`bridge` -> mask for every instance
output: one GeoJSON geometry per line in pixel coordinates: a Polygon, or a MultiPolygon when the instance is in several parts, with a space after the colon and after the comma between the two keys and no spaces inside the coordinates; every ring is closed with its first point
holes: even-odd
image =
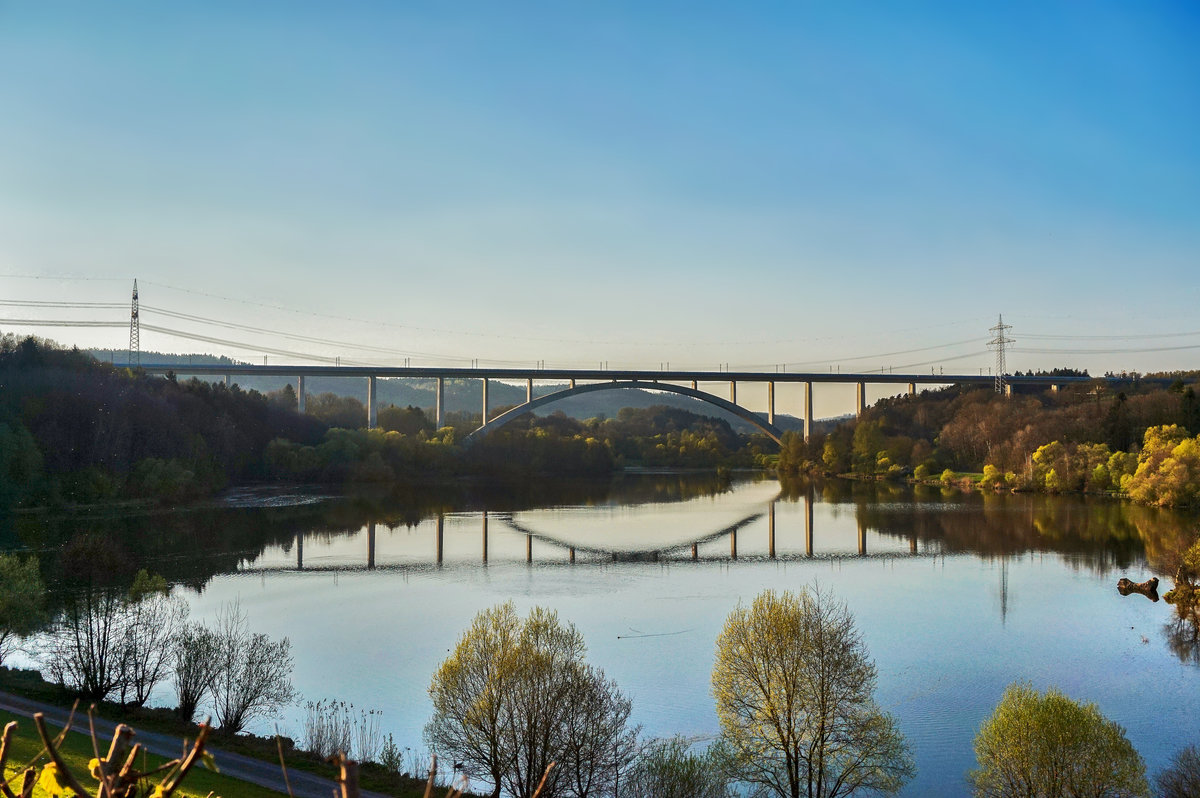
{"type": "MultiPolygon", "coordinates": [[[[915,394],[918,385],[959,385],[995,386],[998,380],[992,375],[952,374],[836,373],[764,371],[720,371],[451,367],[373,367],[363,366],[143,364],[140,368],[148,374],[223,378],[228,386],[236,377],[294,377],[299,411],[305,412],[305,378],[328,377],[365,379],[367,428],[375,428],[377,419],[377,379],[431,378],[436,381],[434,420],[439,429],[445,424],[445,380],[450,379],[481,380],[482,425],[468,436],[468,442],[479,438],[522,415],[566,398],[596,391],[638,389],[668,392],[688,396],[715,406],[750,423],[779,444],[783,433],[775,424],[775,386],[780,383],[804,385],[803,411],[804,439],[810,439],[814,386],[820,384],[856,385],[856,416],[866,409],[866,386],[881,384],[904,386],[909,395],[915,394]],[[489,402],[489,382],[526,383],[526,402],[494,416],[489,402]],[[767,409],[765,417],[738,404],[739,384],[765,385],[767,409]],[[700,383],[728,384],[728,398],[700,389],[700,383]],[[535,398],[534,387],[538,382],[569,386],[535,398]]],[[[1002,381],[1008,394],[1014,386],[1031,386],[1054,390],[1067,385],[1100,382],[1128,382],[1126,378],[1058,376],[1005,376],[1002,381]]]]}

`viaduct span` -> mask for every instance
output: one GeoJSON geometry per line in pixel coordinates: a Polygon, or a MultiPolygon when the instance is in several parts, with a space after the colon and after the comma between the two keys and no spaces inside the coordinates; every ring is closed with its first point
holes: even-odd
{"type": "MultiPolygon", "coordinates": [[[[796,372],[585,369],[394,367],[278,365],[214,365],[146,364],[140,367],[147,373],[224,378],[228,385],[237,377],[294,377],[300,412],[306,407],[305,378],[310,377],[362,378],[366,381],[367,428],[376,427],[376,388],[378,378],[423,378],[436,380],[435,421],[439,429],[444,423],[445,380],[450,379],[481,380],[482,426],[468,436],[468,440],[478,438],[528,412],[572,396],[601,390],[638,389],[669,392],[689,396],[713,405],[742,418],[779,443],[783,434],[775,425],[775,385],[781,383],[801,383],[804,387],[803,412],[805,441],[810,439],[814,388],[816,384],[852,384],[856,386],[856,414],[861,415],[866,406],[866,385],[871,384],[904,385],[908,394],[915,394],[918,385],[945,385],[956,384],[994,386],[997,378],[985,375],[862,373],[808,373],[796,372]],[[497,415],[490,411],[489,382],[526,383],[526,402],[497,415]],[[765,417],[738,404],[738,384],[766,385],[767,411],[765,417]],[[568,387],[534,398],[534,382],[565,383],[568,387]],[[728,385],[728,398],[700,389],[701,382],[728,385]]],[[[1003,383],[1009,392],[1013,386],[1038,386],[1055,390],[1062,386],[1115,378],[1051,376],[1006,376],[1003,383]]]]}

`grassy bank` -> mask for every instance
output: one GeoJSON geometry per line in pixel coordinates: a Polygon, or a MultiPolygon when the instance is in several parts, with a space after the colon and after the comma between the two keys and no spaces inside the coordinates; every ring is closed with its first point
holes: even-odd
{"type": "MultiPolygon", "coordinates": [[[[95,715],[113,722],[124,723],[137,730],[194,739],[198,731],[197,724],[184,722],[171,709],[124,706],[108,702],[97,702],[95,715]]],[[[37,671],[0,668],[0,690],[30,699],[69,709],[76,697],[60,686],[45,681],[37,671]]],[[[404,798],[421,798],[425,790],[425,779],[409,777],[388,771],[376,763],[363,763],[360,767],[360,786],[364,789],[404,798]]],[[[221,750],[278,764],[279,754],[277,739],[245,734],[227,735],[218,731],[210,738],[213,746],[221,750]]],[[[310,753],[298,750],[291,738],[282,738],[285,762],[289,770],[304,771],[333,780],[337,774],[333,765],[310,753]]],[[[226,778],[235,785],[236,789],[194,786],[202,797],[212,790],[223,796],[273,796],[279,793],[226,778]]],[[[20,721],[20,735],[32,741],[36,748],[10,757],[10,764],[22,764],[42,749],[31,720],[9,717],[20,721]]],[[[78,736],[84,747],[80,750],[87,754],[77,772],[86,773],[87,760],[92,757],[90,740],[73,734],[71,740],[78,736]]],[[[195,775],[189,775],[188,786],[201,783],[195,775]]],[[[72,768],[80,763],[71,761],[72,768]]]]}
{"type": "MultiPolygon", "coordinates": [[[[200,768],[194,768],[188,775],[181,790],[174,793],[189,798],[202,798],[210,793],[231,798],[278,798],[281,793],[200,768]]],[[[0,728],[15,720],[18,724],[4,774],[11,779],[31,763],[40,770],[47,760],[43,753],[43,747],[31,719],[0,711],[0,728]]],[[[88,764],[94,755],[91,741],[86,736],[72,733],[67,735],[59,750],[68,766],[85,787],[94,783],[88,775],[88,764]]],[[[152,770],[169,760],[148,753],[137,766],[142,771],[152,770]]],[[[99,744],[102,751],[107,750],[108,740],[100,739],[99,744]]],[[[47,794],[36,788],[33,795],[39,798],[47,794]]],[[[52,734],[56,734],[59,728],[48,722],[52,734]]]]}

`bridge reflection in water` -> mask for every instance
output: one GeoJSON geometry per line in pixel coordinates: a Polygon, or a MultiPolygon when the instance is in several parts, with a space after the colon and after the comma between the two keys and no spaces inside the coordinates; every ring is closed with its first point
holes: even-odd
{"type": "Polygon", "coordinates": [[[294,564],[268,554],[242,567],[243,572],[302,570],[310,571],[383,570],[471,563],[486,565],[498,555],[501,561],[543,565],[585,563],[642,562],[734,561],[740,558],[783,560],[822,558],[942,556],[941,546],[920,547],[915,531],[907,535],[907,547],[898,547],[895,534],[875,537],[877,550],[868,550],[868,533],[873,530],[859,512],[855,511],[856,548],[850,548],[848,521],[841,512],[855,505],[824,504],[823,522],[829,523],[825,550],[818,551],[814,517],[815,497],[811,491],[796,499],[784,499],[779,495],[714,530],[660,542],[640,541],[636,545],[570,536],[572,521],[554,517],[555,512],[570,514],[570,510],[512,513],[506,512],[442,513],[413,527],[392,529],[372,521],[356,534],[338,536],[320,533],[321,555],[305,563],[305,534],[294,536],[294,564]],[[473,524],[478,531],[476,556],[468,555],[467,534],[473,524]],[[380,526],[388,537],[386,556],[381,561],[377,554],[380,526]],[[547,516],[551,517],[525,521],[525,515],[547,516]],[[447,539],[451,538],[453,552],[448,552],[447,539]],[[797,539],[802,525],[803,545],[797,539]],[[365,539],[365,557],[360,553],[365,539]]]}

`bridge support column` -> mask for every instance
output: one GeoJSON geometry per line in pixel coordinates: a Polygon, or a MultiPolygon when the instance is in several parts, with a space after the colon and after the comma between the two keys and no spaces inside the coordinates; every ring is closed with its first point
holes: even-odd
{"type": "Polygon", "coordinates": [[[300,533],[295,536],[295,542],[297,554],[297,570],[303,570],[303,544],[304,538],[303,533],[300,533]]]}
{"type": "Polygon", "coordinates": [[[698,384],[697,380],[692,380],[691,383],[691,387],[694,391],[698,389],[698,384]]]}
{"type": "Polygon", "coordinates": [[[775,422],[775,383],[772,381],[768,383],[768,423],[773,425],[775,422]]]}
{"type": "Polygon", "coordinates": [[[1006,382],[1004,385],[1004,396],[1007,398],[1011,397],[1013,392],[1012,389],[1012,384],[1006,382]]]}
{"type": "Polygon", "coordinates": [[[730,555],[732,560],[737,560],[737,530],[735,527],[730,534],[730,555]]]}
{"type": "Polygon", "coordinates": [[[916,396],[916,384],[910,382],[908,385],[908,396],[916,396]]]}
{"type": "Polygon", "coordinates": [[[867,552],[867,546],[866,542],[867,528],[865,523],[862,519],[858,519],[858,552],[860,556],[865,556],[867,552]]]}
{"type": "Polygon", "coordinates": [[[527,533],[526,538],[526,563],[532,563],[532,541],[533,543],[532,535],[527,533]]]}
{"type": "Polygon", "coordinates": [[[576,381],[573,377],[569,383],[569,387],[573,390],[576,386],[576,381]]]}
{"type": "Polygon", "coordinates": [[[367,536],[367,541],[368,553],[367,564],[368,570],[374,570],[375,566],[376,534],[376,523],[372,521],[368,523],[367,536]]]}
{"type": "Polygon", "coordinates": [[[576,552],[574,547],[569,547],[569,563],[574,564],[576,560],[576,552]]]}
{"type": "Polygon", "coordinates": [[[737,403],[737,385],[735,381],[730,381],[730,401],[733,405],[737,403]]]}
{"type": "Polygon", "coordinates": [[[444,426],[445,412],[444,402],[445,396],[444,377],[436,377],[435,398],[435,425],[436,429],[440,429],[444,426]]]}
{"type": "Polygon", "coordinates": [[[526,403],[533,401],[533,381],[531,378],[527,380],[526,403]]]}
{"type": "Polygon", "coordinates": [[[367,391],[367,429],[373,429],[376,427],[377,418],[376,397],[376,376],[371,376],[367,378],[368,382],[367,391]]]}
{"type": "Polygon", "coordinates": [[[856,400],[856,418],[862,416],[865,410],[866,405],[865,394],[865,383],[862,382],[857,383],[856,400]]]}
{"type": "Polygon", "coordinates": [[[691,557],[693,561],[698,560],[698,543],[691,543],[691,557]]]}
{"type": "Polygon", "coordinates": [[[910,537],[909,544],[910,542],[910,554],[916,555],[918,552],[918,540],[915,531],[910,537]]]}
{"type": "Polygon", "coordinates": [[[486,424],[488,421],[489,409],[489,380],[485,376],[482,380],[482,424],[486,424]]]}
{"type": "Polygon", "coordinates": [[[231,375],[226,374],[224,378],[224,384],[226,388],[231,387],[231,375]]]}
{"type": "Polygon", "coordinates": [[[775,535],[775,502],[771,501],[768,505],[768,552],[771,559],[776,558],[775,535]]]}
{"type": "Polygon", "coordinates": [[[813,401],[812,397],[813,389],[813,382],[804,382],[804,402],[803,435],[806,443],[810,441],[812,429],[813,409],[813,401]]]}
{"type": "Polygon", "coordinates": [[[439,566],[443,563],[444,518],[444,514],[439,511],[436,522],[436,561],[439,566]]]}
{"type": "Polygon", "coordinates": [[[488,515],[486,510],[482,512],[482,562],[486,565],[488,561],[488,515]]]}
{"type": "Polygon", "coordinates": [[[1056,394],[1060,391],[1059,390],[1060,386],[1056,384],[1052,384],[1050,387],[1050,392],[1056,394]]]}
{"type": "Polygon", "coordinates": [[[297,380],[297,412],[302,415],[306,413],[306,402],[305,379],[305,375],[298,375],[297,380]]]}

